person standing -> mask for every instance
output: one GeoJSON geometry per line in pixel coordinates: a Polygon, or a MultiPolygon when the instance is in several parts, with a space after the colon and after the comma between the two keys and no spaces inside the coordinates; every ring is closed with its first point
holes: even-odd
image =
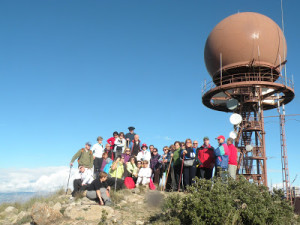
{"type": "Polygon", "coordinates": [[[119,135],[120,136],[116,138],[114,144],[115,144],[114,153],[115,151],[115,156],[117,157],[121,156],[125,149],[126,145],[126,141],[124,137],[124,133],[122,132],[120,132],[119,135]]]}
{"type": "Polygon", "coordinates": [[[131,151],[131,155],[136,157],[140,151],[141,149],[141,141],[139,139],[139,135],[135,135],[134,138],[133,142],[132,140],[131,151]]]}
{"type": "Polygon", "coordinates": [[[174,144],[175,148],[175,151],[173,153],[173,165],[170,166],[173,166],[175,178],[176,184],[175,182],[175,187],[174,191],[176,191],[179,185],[179,182],[181,170],[181,163],[180,159],[181,147],[181,142],[177,141],[176,140],[174,144]]]}
{"type": "Polygon", "coordinates": [[[161,165],[160,160],[161,156],[158,153],[158,152],[157,148],[154,148],[152,158],[151,156],[150,163],[150,167],[152,170],[153,179],[153,183],[158,185],[159,184],[160,176],[160,171],[161,165]]]}
{"type": "Polygon", "coordinates": [[[208,137],[204,137],[203,140],[204,144],[199,148],[197,150],[197,156],[201,164],[197,169],[196,174],[200,179],[210,179],[212,178],[212,174],[215,163],[215,161],[214,148],[210,145],[208,137]]]}
{"type": "Polygon", "coordinates": [[[90,150],[91,146],[91,145],[88,141],[85,145],[85,148],[83,148],[77,151],[77,152],[72,158],[70,164],[70,166],[73,166],[74,161],[77,159],[78,159],[78,167],[83,166],[88,169],[92,169],[93,165],[93,161],[94,159],[92,151],[90,150]]]}
{"type": "Polygon", "coordinates": [[[94,173],[95,175],[99,174],[101,166],[102,160],[101,160],[104,149],[102,143],[103,139],[100,135],[97,139],[97,142],[99,143],[94,144],[91,149],[93,153],[94,159],[94,173]]]}
{"type": "Polygon", "coordinates": [[[227,140],[227,144],[229,152],[228,170],[228,175],[234,179],[236,179],[237,165],[237,150],[233,143],[233,139],[232,138],[228,138],[227,140]]]}
{"type": "Polygon", "coordinates": [[[199,141],[195,140],[193,142],[193,149],[196,154],[196,150],[198,149],[198,142],[199,141]]]}
{"type": "MultiPolygon", "coordinates": [[[[109,138],[107,141],[108,144],[110,144],[111,151],[112,149],[114,152],[115,146],[115,141],[117,137],[118,139],[118,135],[119,135],[117,131],[113,132],[113,137],[109,138]]],[[[115,153],[113,153],[112,161],[113,159],[114,161],[115,155],[115,153]]]]}
{"type": "Polygon", "coordinates": [[[166,174],[165,179],[163,184],[162,182],[163,187],[165,184],[165,191],[170,192],[168,191],[176,190],[176,183],[173,165],[173,161],[171,162],[172,157],[173,159],[173,152],[175,149],[174,145],[171,145],[169,149],[166,145],[163,149],[164,153],[162,161],[162,172],[166,174]],[[174,148],[172,148],[173,146],[174,148]],[[169,164],[171,163],[171,165],[169,164]]]}
{"type": "Polygon", "coordinates": [[[134,133],[135,127],[131,126],[129,128],[128,126],[129,133],[126,134],[125,137],[127,145],[127,147],[131,148],[132,142],[134,140],[134,136],[137,134],[134,133]]]}
{"type": "Polygon", "coordinates": [[[185,188],[195,182],[192,180],[195,178],[196,170],[196,166],[195,155],[194,151],[192,147],[192,143],[191,139],[186,139],[185,144],[186,148],[185,149],[181,151],[181,159],[184,159],[183,170],[183,178],[184,188],[185,188]]]}
{"type": "Polygon", "coordinates": [[[152,156],[153,155],[154,145],[150,145],[149,148],[151,155],[152,156]]]}
{"type": "Polygon", "coordinates": [[[215,149],[214,150],[215,158],[215,162],[216,170],[215,175],[218,177],[222,177],[223,181],[226,177],[226,172],[228,169],[229,152],[227,144],[223,142],[225,142],[225,138],[223,135],[219,135],[217,138],[219,146],[215,149]]]}

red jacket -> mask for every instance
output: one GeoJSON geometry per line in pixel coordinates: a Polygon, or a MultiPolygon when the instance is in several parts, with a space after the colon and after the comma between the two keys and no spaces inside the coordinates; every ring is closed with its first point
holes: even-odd
{"type": "Polygon", "coordinates": [[[107,141],[107,143],[110,144],[111,151],[112,150],[114,149],[114,146],[115,138],[113,137],[109,138],[107,141]]]}
{"type": "Polygon", "coordinates": [[[232,144],[230,144],[229,146],[228,144],[229,155],[229,159],[228,164],[231,165],[237,165],[237,151],[236,147],[232,144]]]}
{"type": "Polygon", "coordinates": [[[201,163],[200,168],[208,168],[212,169],[213,168],[215,164],[215,160],[214,149],[211,145],[207,146],[202,145],[201,147],[197,149],[198,153],[198,158],[202,164],[201,163]]]}

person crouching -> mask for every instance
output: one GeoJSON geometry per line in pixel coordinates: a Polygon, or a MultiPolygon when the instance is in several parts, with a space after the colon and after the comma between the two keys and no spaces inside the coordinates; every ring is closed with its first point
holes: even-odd
{"type": "Polygon", "coordinates": [[[91,184],[93,180],[93,175],[91,170],[87,169],[83,166],[80,166],[78,172],[75,177],[74,181],[73,182],[73,188],[72,197],[75,197],[76,193],[80,192],[81,191],[87,190],[89,184],[91,184]]]}
{"type": "Polygon", "coordinates": [[[148,185],[150,183],[150,179],[152,174],[152,171],[148,164],[149,164],[147,160],[143,161],[143,168],[140,169],[138,174],[138,178],[136,183],[137,187],[139,184],[145,185],[148,185]]]}
{"type": "Polygon", "coordinates": [[[100,205],[104,205],[108,206],[112,204],[111,201],[109,191],[110,193],[110,185],[109,187],[106,181],[107,179],[107,173],[103,172],[100,172],[99,177],[99,178],[94,180],[88,188],[88,190],[86,196],[87,198],[91,200],[96,200],[94,201],[99,202],[100,205]]]}

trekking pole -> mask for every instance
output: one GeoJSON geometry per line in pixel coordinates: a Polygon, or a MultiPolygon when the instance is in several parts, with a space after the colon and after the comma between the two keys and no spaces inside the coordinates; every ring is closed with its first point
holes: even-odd
{"type": "Polygon", "coordinates": [[[165,190],[168,179],[168,177],[171,165],[173,157],[172,156],[170,162],[166,176],[165,180],[166,178],[165,183],[163,190],[164,192],[165,190]]]}
{"type": "Polygon", "coordinates": [[[116,174],[115,181],[115,193],[116,191],[117,184],[117,180],[118,166],[118,161],[117,164],[116,174]]]}
{"type": "Polygon", "coordinates": [[[178,193],[180,190],[180,186],[182,175],[183,170],[184,160],[185,154],[183,154],[182,164],[181,169],[179,182],[178,189],[178,193]]]}
{"type": "Polygon", "coordinates": [[[67,185],[65,194],[67,194],[67,192],[69,184],[70,177],[72,166],[71,164],[70,166],[69,175],[67,185]]]}

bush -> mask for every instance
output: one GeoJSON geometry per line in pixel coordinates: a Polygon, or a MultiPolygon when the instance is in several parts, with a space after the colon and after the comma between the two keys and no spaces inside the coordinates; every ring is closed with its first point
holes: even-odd
{"type": "Polygon", "coordinates": [[[196,178],[196,184],[188,188],[188,193],[185,195],[174,194],[169,196],[166,200],[163,206],[163,213],[152,218],[152,221],[162,222],[166,224],[238,224],[294,224],[296,223],[292,207],[284,200],[282,191],[275,190],[273,194],[264,186],[251,183],[242,177],[237,181],[230,179],[225,183],[218,179],[212,180],[200,180],[196,178]]]}

